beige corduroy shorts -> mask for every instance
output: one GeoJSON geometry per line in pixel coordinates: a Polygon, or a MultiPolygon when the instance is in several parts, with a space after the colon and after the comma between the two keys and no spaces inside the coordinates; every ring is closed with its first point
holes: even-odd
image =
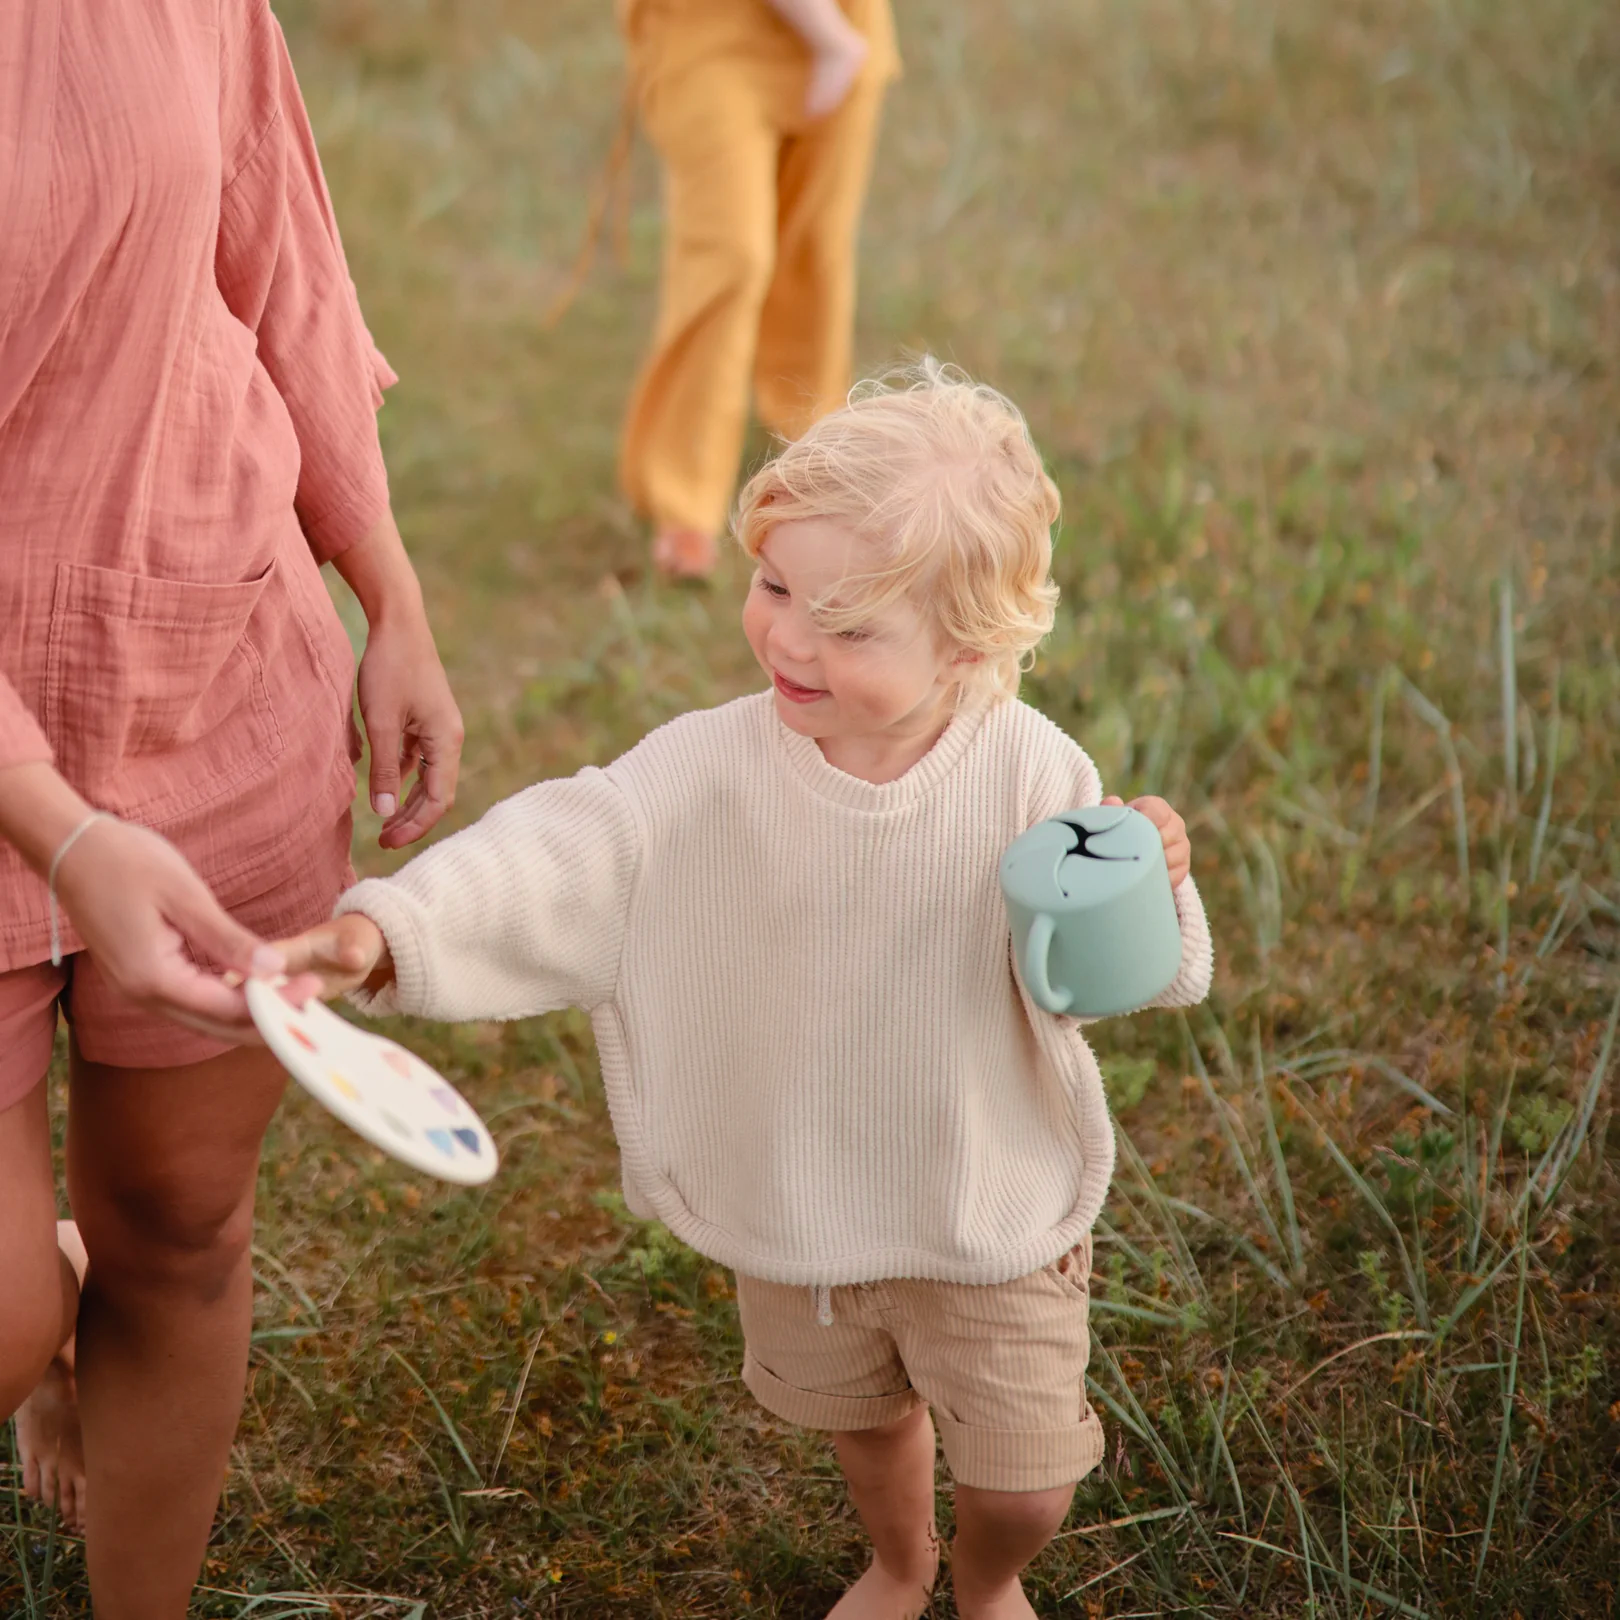
{"type": "Polygon", "coordinates": [[[1085,1397],[1091,1243],[1090,1238],[1047,1267],[1004,1284],[979,1286],[907,1279],[834,1287],[825,1292],[738,1275],[737,1296],[745,1342],[744,1383],[767,1410],[787,1421],[813,1429],[853,1432],[894,1422],[924,1403],[932,1409],[952,1475],[958,1483],[998,1491],[1037,1491],[1080,1480],[1103,1456],[1103,1428],[1085,1397]]]}

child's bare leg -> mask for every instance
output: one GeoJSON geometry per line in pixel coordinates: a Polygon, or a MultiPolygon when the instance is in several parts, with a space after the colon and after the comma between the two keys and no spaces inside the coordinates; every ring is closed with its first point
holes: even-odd
{"type": "Polygon", "coordinates": [[[937,1571],[939,1551],[934,1524],[934,1482],[935,1436],[927,1408],[921,1405],[901,1419],[875,1428],[835,1434],[835,1448],[855,1506],[873,1544],[873,1564],[832,1610],[827,1620],[916,1620],[926,1609],[937,1571]]]}
{"type": "Polygon", "coordinates": [[[960,1485],[956,1488],[956,1534],[952,1544],[951,1568],[961,1620],[1029,1620],[1035,1613],[1020,1585],[1019,1574],[1061,1528],[1073,1497],[1073,1484],[1035,1492],[1001,1492],[960,1485]]]}
{"type": "MultiPolygon", "coordinates": [[[[56,1508],[63,1527],[73,1532],[83,1531],[85,1504],[85,1467],[75,1379],[75,1336],[70,1329],[40,1380],[17,1408],[15,1419],[24,1494],[56,1508]]],[[[58,1221],[56,1228],[58,1265],[62,1279],[63,1315],[67,1318],[69,1300],[74,1318],[89,1259],[74,1221],[58,1221]]]]}

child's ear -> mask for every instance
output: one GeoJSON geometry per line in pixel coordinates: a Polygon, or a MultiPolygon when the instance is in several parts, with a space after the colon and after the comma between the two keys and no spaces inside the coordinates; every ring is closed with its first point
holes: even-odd
{"type": "Polygon", "coordinates": [[[977,664],[983,661],[983,654],[976,650],[963,648],[957,651],[951,660],[952,666],[977,664]]]}

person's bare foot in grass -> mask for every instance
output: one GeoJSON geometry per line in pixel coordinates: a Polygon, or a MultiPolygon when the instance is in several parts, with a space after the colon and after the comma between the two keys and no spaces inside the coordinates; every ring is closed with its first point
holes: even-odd
{"type": "MultiPolygon", "coordinates": [[[[69,1339],[53,1360],[39,1384],[16,1412],[15,1419],[24,1495],[56,1508],[61,1526],[75,1535],[83,1531],[85,1511],[85,1471],[75,1377],[74,1339],[69,1339]]],[[[61,1220],[57,1227],[58,1246],[73,1268],[82,1288],[89,1260],[74,1222],[61,1220]]]]}
{"type": "Polygon", "coordinates": [[[938,1564],[937,1542],[926,1578],[902,1579],[892,1574],[875,1560],[861,1577],[853,1584],[829,1613],[826,1620],[919,1620],[928,1609],[938,1564]]]}
{"type": "Polygon", "coordinates": [[[667,527],[658,532],[653,542],[652,553],[654,565],[663,576],[672,580],[699,580],[707,578],[713,571],[718,561],[718,544],[715,536],[695,528],[667,527]]]}

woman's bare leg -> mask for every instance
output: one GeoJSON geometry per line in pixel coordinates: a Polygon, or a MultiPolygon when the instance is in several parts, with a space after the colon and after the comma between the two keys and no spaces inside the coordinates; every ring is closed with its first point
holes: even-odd
{"type": "Polygon", "coordinates": [[[269,1053],[251,1048],[172,1070],[122,1070],[74,1056],[68,1142],[68,1188],[91,1263],[78,1318],[77,1375],[88,1479],[87,1561],[97,1620],[182,1620],[204,1554],[240,1409],[251,1324],[250,1242],[259,1147],[285,1079],[269,1053]]]}
{"type": "MultiPolygon", "coordinates": [[[[84,1530],[85,1474],[75,1375],[75,1340],[70,1332],[34,1388],[17,1409],[15,1419],[24,1494],[56,1508],[63,1528],[75,1533],[84,1530]]],[[[70,1292],[75,1315],[87,1266],[87,1255],[74,1221],[57,1221],[56,1232],[65,1316],[70,1292]]]]}
{"type": "MultiPolygon", "coordinates": [[[[56,1502],[59,1429],[48,1400],[35,1400],[45,1384],[55,1388],[63,1371],[57,1359],[72,1336],[79,1298],[77,1275],[57,1246],[55,1200],[45,1085],[41,1083],[18,1103],[0,1113],[0,1300],[0,1421],[16,1414],[25,1492],[56,1502]]],[[[63,1504],[76,1515],[76,1502],[63,1504]]]]}

